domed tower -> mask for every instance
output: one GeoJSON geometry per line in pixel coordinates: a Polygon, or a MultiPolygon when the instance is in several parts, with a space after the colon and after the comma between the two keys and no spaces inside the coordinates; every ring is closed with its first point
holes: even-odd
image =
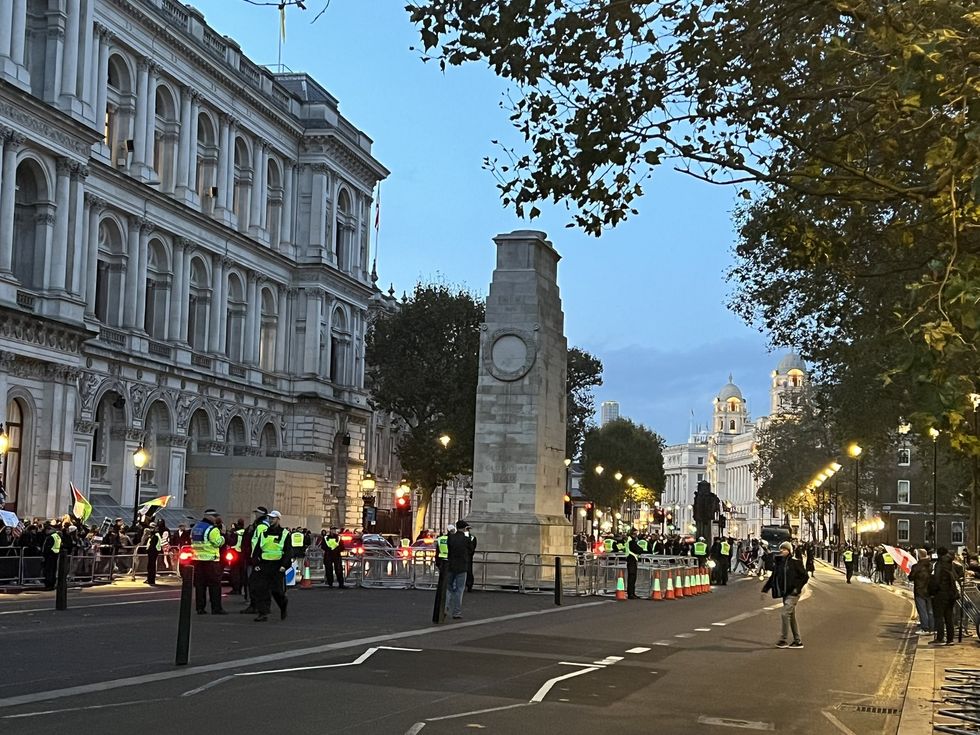
{"type": "Polygon", "coordinates": [[[717,433],[729,435],[736,435],[744,433],[747,416],[747,407],[741,391],[732,381],[733,376],[729,375],[729,382],[720,391],[718,395],[714,400],[714,429],[717,433]]]}
{"type": "Polygon", "coordinates": [[[781,360],[776,369],[772,374],[771,397],[771,415],[794,413],[799,411],[803,393],[809,381],[806,365],[800,356],[794,352],[789,352],[781,360]]]}

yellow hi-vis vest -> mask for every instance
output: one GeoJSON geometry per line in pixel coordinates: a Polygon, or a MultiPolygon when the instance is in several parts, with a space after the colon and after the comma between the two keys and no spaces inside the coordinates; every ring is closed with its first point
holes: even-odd
{"type": "Polygon", "coordinates": [[[853,552],[849,550],[843,552],[843,558],[845,562],[852,562],[853,558],[853,552]]]}
{"type": "Polygon", "coordinates": [[[604,539],[604,551],[607,553],[612,553],[614,549],[614,540],[610,538],[604,539]]]}
{"type": "Polygon", "coordinates": [[[56,532],[51,535],[52,542],[51,549],[51,553],[56,554],[56,555],[60,553],[62,543],[62,539],[60,533],[56,532]]]}
{"type": "Polygon", "coordinates": [[[883,561],[885,565],[894,565],[895,563],[893,558],[891,554],[887,552],[883,554],[883,561]]]}
{"type": "Polygon", "coordinates": [[[438,554],[438,558],[443,559],[448,559],[448,535],[442,535],[437,538],[438,554]]]}
{"type": "Polygon", "coordinates": [[[305,547],[304,539],[305,540],[304,534],[301,532],[293,532],[290,538],[291,544],[294,550],[299,550],[305,547]]]}
{"type": "Polygon", "coordinates": [[[236,541],[233,547],[232,547],[235,551],[240,552],[242,551],[242,545],[245,532],[245,529],[236,529],[235,532],[236,537],[236,541]]]}
{"type": "Polygon", "coordinates": [[[731,545],[727,542],[721,542],[720,547],[721,552],[722,556],[730,556],[731,545]]]}
{"type": "Polygon", "coordinates": [[[327,548],[332,551],[337,549],[340,544],[339,540],[334,538],[326,538],[326,544],[327,548]]]}
{"type": "Polygon", "coordinates": [[[648,541],[645,539],[641,539],[637,542],[640,547],[643,553],[647,553],[649,549],[648,541]]]}
{"type": "Polygon", "coordinates": [[[264,530],[259,538],[261,554],[261,559],[266,561],[282,559],[286,542],[288,538],[288,534],[284,528],[272,529],[271,527],[264,530]]]}
{"type": "Polygon", "coordinates": [[[628,536],[627,538],[622,544],[622,551],[629,557],[638,558],[638,556],[631,548],[631,540],[628,536]]]}
{"type": "Polygon", "coordinates": [[[694,545],[694,550],[695,556],[705,556],[707,551],[707,544],[704,542],[696,542],[694,545]]]}

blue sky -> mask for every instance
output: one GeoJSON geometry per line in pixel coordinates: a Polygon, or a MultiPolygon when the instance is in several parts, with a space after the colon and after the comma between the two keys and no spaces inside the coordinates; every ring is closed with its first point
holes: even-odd
{"type": "MultiPolygon", "coordinates": [[[[488,69],[472,65],[440,72],[436,64],[423,64],[414,50],[418,37],[403,8],[405,0],[332,0],[322,18],[310,24],[327,0],[306,0],[307,10],[287,9],[287,39],[281,60],[292,70],[309,72],[339,99],[342,113],[375,140],[374,153],[393,173],[382,186],[379,285],[409,291],[417,280],[443,279],[485,295],[493,266],[493,234],[526,228],[546,230],[563,258],[559,270],[568,342],[594,352],[605,364],[604,385],[596,391],[597,400],[619,400],[624,415],[649,425],[673,443],[686,439],[692,409],[702,424],[710,418],[710,402],[731,372],[747,397],[753,416],[767,412],[769,376],[780,356],[767,354],[765,337],[742,323],[724,307],[730,290],[723,277],[731,262],[733,192],[664,169],[647,182],[639,216],[596,239],[564,227],[569,218],[562,208],[544,208],[544,215],[529,224],[502,207],[491,175],[482,169],[483,157],[498,153],[491,140],[521,145],[499,104],[507,86],[488,69]]],[[[261,65],[276,63],[279,13],[274,7],[255,7],[238,0],[192,0],[213,28],[236,39],[250,58],[261,65]]]]}

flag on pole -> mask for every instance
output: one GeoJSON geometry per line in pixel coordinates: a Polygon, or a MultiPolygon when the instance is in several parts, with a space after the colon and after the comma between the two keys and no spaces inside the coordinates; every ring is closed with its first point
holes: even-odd
{"type": "Polygon", "coordinates": [[[380,212],[381,198],[380,191],[381,185],[379,181],[378,185],[376,203],[376,215],[374,224],[374,228],[376,233],[376,239],[377,241],[377,236],[380,226],[380,212]]]}
{"type": "Polygon", "coordinates": [[[888,552],[907,575],[911,572],[911,568],[917,561],[913,555],[902,549],[886,545],[883,548],[888,552]]]}
{"type": "Polygon", "coordinates": [[[74,484],[70,482],[70,488],[72,495],[72,508],[71,515],[78,519],[81,523],[85,523],[91,514],[93,509],[92,504],[80,492],[74,484]]]}
{"type": "Polygon", "coordinates": [[[280,27],[281,41],[285,43],[286,37],[286,16],[285,3],[280,3],[279,7],[280,17],[280,27]]]}
{"type": "Polygon", "coordinates": [[[169,495],[164,495],[153,499],[147,502],[140,508],[139,513],[140,515],[147,516],[151,514],[151,508],[154,514],[157,508],[166,508],[170,500],[173,496],[169,495]]]}

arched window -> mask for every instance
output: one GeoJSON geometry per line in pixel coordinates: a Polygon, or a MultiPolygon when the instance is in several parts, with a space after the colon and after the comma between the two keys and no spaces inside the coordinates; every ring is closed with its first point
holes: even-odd
{"type": "Polygon", "coordinates": [[[244,422],[241,417],[235,416],[229,423],[226,433],[226,438],[227,454],[243,454],[247,448],[247,436],[244,422]]]}
{"type": "MultiPolygon", "coordinates": [[[[90,488],[92,492],[112,496],[119,500],[122,499],[121,471],[125,452],[124,435],[123,431],[126,427],[125,398],[117,392],[109,391],[104,394],[98,403],[95,414],[95,430],[93,436],[90,488]]],[[[128,463],[127,474],[132,467],[131,457],[124,458],[128,463]]]]}
{"type": "Polygon", "coordinates": [[[226,287],[227,297],[226,336],[225,353],[229,360],[235,363],[241,363],[243,359],[243,346],[245,318],[247,306],[243,284],[240,276],[233,272],[228,274],[226,287]]]}
{"type": "Polygon", "coordinates": [[[168,255],[163,243],[158,239],[154,239],[149,242],[148,252],[146,288],[146,304],[144,324],[144,330],[153,338],[162,340],[166,338],[170,295],[171,273],[168,261],[168,255]]]}
{"type": "Polygon", "coordinates": [[[279,441],[278,432],[272,423],[267,423],[264,427],[260,436],[260,448],[265,456],[274,456],[279,450],[279,441]]]}
{"type": "Polygon", "coordinates": [[[171,192],[175,189],[177,147],[179,136],[178,104],[171,90],[164,83],[156,87],[155,102],[155,122],[153,147],[154,155],[153,160],[159,183],[159,191],[171,192]]]}
{"type": "Polygon", "coordinates": [[[281,219],[283,208],[283,187],[281,170],[279,163],[270,157],[267,164],[267,201],[265,217],[270,247],[276,250],[279,248],[281,227],[281,219]]]}
{"type": "Polygon", "coordinates": [[[109,57],[104,132],[104,140],[109,148],[112,165],[118,168],[124,168],[128,165],[132,138],[132,127],[135,115],[136,94],[131,67],[120,54],[114,53],[109,57]]]}
{"type": "MultiPolygon", "coordinates": [[[[12,266],[14,275],[26,288],[41,288],[43,284],[45,255],[48,241],[52,234],[54,219],[54,208],[51,204],[46,177],[38,162],[32,159],[26,159],[20,163],[16,170],[15,183],[14,241],[12,266]]],[[[69,206],[66,201],[62,206],[69,206]]]]}
{"type": "Polygon", "coordinates": [[[348,369],[349,361],[348,356],[350,345],[350,336],[346,316],[342,309],[338,308],[334,311],[331,321],[329,380],[338,385],[348,385],[348,369]]]}
{"type": "Polygon", "coordinates": [[[203,259],[195,257],[191,264],[191,275],[188,293],[188,341],[192,350],[203,351],[207,349],[209,304],[210,300],[210,285],[207,268],[203,259]]]}
{"type": "Polygon", "coordinates": [[[97,318],[107,326],[116,327],[122,325],[122,317],[125,270],[125,240],[118,224],[114,219],[107,217],[102,219],[99,226],[99,250],[97,268],[95,313],[97,318]]]}
{"type": "Polygon", "coordinates": [[[243,232],[247,231],[249,224],[248,219],[253,172],[250,151],[247,143],[243,137],[237,135],[234,148],[234,186],[232,203],[234,213],[237,217],[238,229],[243,232]]]}
{"type": "Polygon", "coordinates": [[[346,189],[341,189],[338,198],[336,222],[334,230],[334,255],[336,267],[340,270],[348,270],[349,264],[350,243],[353,238],[355,227],[354,215],[350,196],[346,189]]]}
{"type": "Polygon", "coordinates": [[[21,400],[16,398],[8,402],[6,416],[6,429],[9,443],[7,452],[4,458],[5,466],[5,479],[3,488],[6,495],[4,502],[0,507],[7,510],[16,512],[22,484],[22,452],[28,415],[27,407],[21,400]]]}
{"type": "Polygon", "coordinates": [[[208,414],[204,409],[197,409],[192,416],[188,425],[189,449],[190,453],[208,453],[208,446],[213,439],[211,424],[208,414]]]}
{"type": "Polygon", "coordinates": [[[733,420],[730,421],[730,427],[729,425],[730,430],[734,431],[736,428],[736,422],[733,420]]]}
{"type": "Polygon", "coordinates": [[[261,301],[261,314],[259,352],[259,365],[262,370],[269,371],[275,371],[278,312],[278,307],[275,297],[270,289],[264,288],[262,292],[261,301]]]}
{"type": "Polygon", "coordinates": [[[145,501],[163,494],[171,494],[180,497],[179,488],[172,488],[169,476],[170,456],[171,449],[168,437],[172,432],[169,412],[165,404],[158,400],[153,403],[148,410],[144,422],[145,436],[144,445],[149,457],[148,464],[141,479],[140,501],[145,501]]]}
{"type": "Polygon", "coordinates": [[[215,190],[218,185],[216,179],[217,175],[218,147],[215,123],[211,115],[202,110],[198,115],[197,128],[197,151],[193,152],[197,159],[197,173],[196,190],[201,197],[202,209],[205,213],[212,213],[215,205],[215,190]]]}

